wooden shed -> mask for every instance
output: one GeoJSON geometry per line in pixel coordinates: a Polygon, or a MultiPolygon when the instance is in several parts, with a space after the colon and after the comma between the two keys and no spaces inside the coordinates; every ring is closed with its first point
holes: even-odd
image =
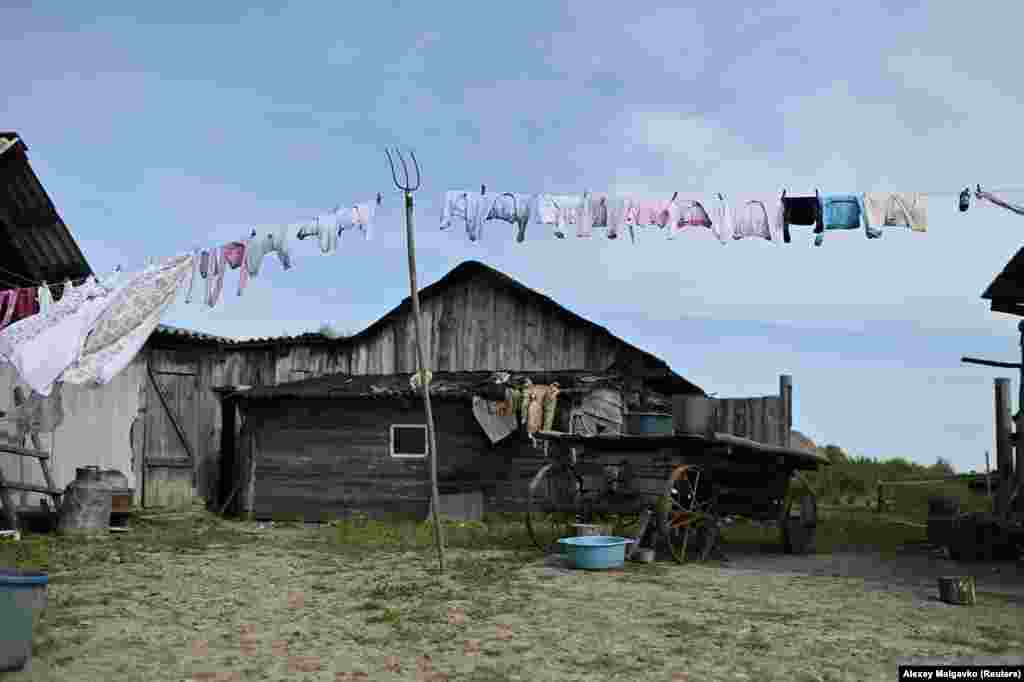
{"type": "MultiPolygon", "coordinates": [[[[425,350],[433,376],[441,487],[450,492],[472,488],[483,490],[490,510],[515,510],[524,499],[526,478],[535,472],[544,455],[539,446],[519,432],[494,443],[474,412],[473,396],[500,397],[500,386],[513,386],[528,378],[537,387],[559,383],[556,417],[565,429],[573,409],[611,428],[621,427],[623,410],[641,410],[671,414],[671,395],[704,393],[701,389],[671,370],[666,363],[482,263],[469,260],[420,292],[424,321],[425,350]]],[[[243,424],[234,453],[224,457],[224,479],[233,481],[233,509],[259,518],[300,517],[313,520],[360,511],[373,514],[400,513],[425,514],[428,505],[423,406],[409,382],[415,370],[411,312],[408,299],[358,335],[326,344],[332,352],[305,359],[319,369],[335,368],[335,375],[239,391],[226,399],[236,405],[243,424]]]]}

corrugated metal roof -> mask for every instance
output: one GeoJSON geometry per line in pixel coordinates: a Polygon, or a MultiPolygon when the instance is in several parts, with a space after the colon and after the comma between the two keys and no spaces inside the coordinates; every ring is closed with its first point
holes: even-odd
{"type": "Polygon", "coordinates": [[[168,325],[160,324],[153,333],[180,338],[201,341],[213,342],[230,345],[236,343],[236,341],[227,337],[218,336],[201,332],[168,325]]]}
{"type": "Polygon", "coordinates": [[[92,270],[29,163],[25,144],[15,132],[0,132],[0,139],[4,139],[6,148],[0,156],[0,287],[7,288],[30,286],[39,282],[60,282],[69,278],[77,280],[92,274],[92,270]]]}

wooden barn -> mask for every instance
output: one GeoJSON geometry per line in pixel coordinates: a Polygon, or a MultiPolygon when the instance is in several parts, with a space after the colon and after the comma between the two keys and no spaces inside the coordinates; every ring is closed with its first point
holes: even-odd
{"type": "MultiPolygon", "coordinates": [[[[672,395],[705,393],[669,368],[667,364],[490,267],[470,260],[420,292],[427,362],[433,373],[431,383],[438,442],[439,476],[442,493],[480,491],[489,512],[522,509],[528,480],[544,460],[543,446],[528,435],[535,427],[516,408],[516,394],[546,390],[554,409],[544,428],[577,432],[621,432],[627,413],[672,413],[672,395]]],[[[427,514],[429,503],[429,484],[423,404],[412,381],[415,372],[411,308],[409,298],[360,334],[332,342],[336,373],[316,378],[242,390],[224,399],[236,406],[241,428],[223,431],[238,434],[237,446],[222,455],[223,481],[231,481],[232,509],[258,519],[301,518],[312,521],[360,512],[376,515],[395,513],[427,514]]],[[[744,418],[745,400],[729,415],[744,418]]]]}

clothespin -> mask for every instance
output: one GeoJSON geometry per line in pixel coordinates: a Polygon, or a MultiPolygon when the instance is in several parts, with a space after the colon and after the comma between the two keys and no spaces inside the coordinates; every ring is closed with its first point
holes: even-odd
{"type": "Polygon", "coordinates": [[[721,193],[717,193],[717,196],[720,201],[724,201],[724,198],[722,194],[721,193]]]}
{"type": "Polygon", "coordinates": [[[674,202],[677,199],[678,195],[678,191],[677,191],[675,192],[674,192],[670,201],[674,202]]]}
{"type": "Polygon", "coordinates": [[[481,187],[481,195],[486,195],[486,185],[482,184],[481,187]]]}
{"type": "Polygon", "coordinates": [[[982,191],[979,183],[976,187],[976,198],[980,198],[981,196],[982,191]]]}
{"type": "Polygon", "coordinates": [[[255,228],[254,227],[251,231],[250,238],[255,238],[257,234],[257,232],[255,228]]]}
{"type": "Polygon", "coordinates": [[[381,193],[378,192],[376,196],[376,202],[378,206],[380,206],[382,202],[382,197],[381,193]]]}

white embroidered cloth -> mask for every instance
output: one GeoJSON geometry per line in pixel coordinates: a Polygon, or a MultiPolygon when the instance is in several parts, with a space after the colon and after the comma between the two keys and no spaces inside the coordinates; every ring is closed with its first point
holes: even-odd
{"type": "Polygon", "coordinates": [[[46,313],[40,313],[16,322],[0,332],[0,354],[12,364],[24,382],[39,395],[48,396],[56,379],[76,361],[91,330],[110,304],[110,291],[90,278],[79,287],[67,288],[59,301],[55,302],[46,313]]]}
{"type": "Polygon", "coordinates": [[[170,259],[156,268],[146,270],[133,276],[111,296],[110,304],[89,335],[80,356],[75,363],[63,372],[62,381],[74,384],[92,383],[101,385],[108,383],[132,361],[159,323],[190,275],[194,259],[191,254],[170,259]]]}

